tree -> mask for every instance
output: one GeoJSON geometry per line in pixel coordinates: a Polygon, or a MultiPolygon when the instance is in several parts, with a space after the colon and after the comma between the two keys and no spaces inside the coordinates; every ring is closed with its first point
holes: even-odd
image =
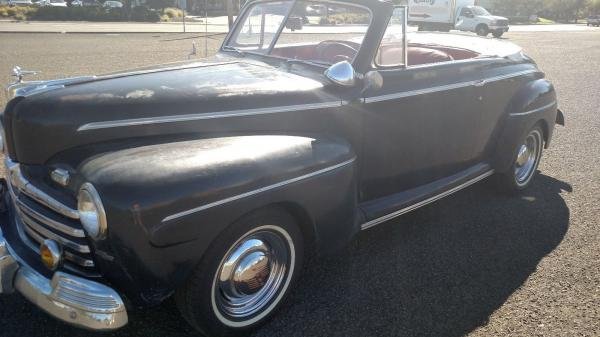
{"type": "Polygon", "coordinates": [[[600,14],[600,0],[593,0],[588,6],[588,14],[600,14]]]}
{"type": "Polygon", "coordinates": [[[147,0],[147,6],[154,9],[159,9],[161,10],[168,7],[173,7],[174,5],[174,1],[172,0],[147,0]]]}
{"type": "Polygon", "coordinates": [[[578,18],[582,15],[582,11],[588,6],[589,0],[547,0],[545,6],[547,11],[552,17],[555,21],[563,21],[568,22],[572,20],[576,22],[578,18]]]}
{"type": "Polygon", "coordinates": [[[530,0],[526,1],[520,0],[493,0],[494,12],[509,16],[517,16],[528,17],[537,13],[543,10],[546,0],[530,0]]]}

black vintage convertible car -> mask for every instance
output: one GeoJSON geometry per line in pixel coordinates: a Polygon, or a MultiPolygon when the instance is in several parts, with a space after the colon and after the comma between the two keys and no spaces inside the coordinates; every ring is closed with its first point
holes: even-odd
{"type": "Polygon", "coordinates": [[[564,124],[553,86],[522,49],[508,42],[460,35],[406,32],[406,8],[377,0],[315,1],[253,1],[245,7],[215,58],[108,75],[24,83],[26,72],[16,67],[17,82],[10,87],[10,100],[2,115],[4,149],[8,176],[3,185],[0,224],[0,293],[18,291],[49,314],[74,325],[97,330],[117,329],[128,322],[127,310],[158,304],[173,295],[184,317],[202,333],[216,335],[243,333],[270,318],[298,278],[305,255],[332,252],[348,243],[358,231],[371,228],[490,177],[506,192],[517,192],[530,186],[544,148],[550,144],[555,124],[564,124]]]}

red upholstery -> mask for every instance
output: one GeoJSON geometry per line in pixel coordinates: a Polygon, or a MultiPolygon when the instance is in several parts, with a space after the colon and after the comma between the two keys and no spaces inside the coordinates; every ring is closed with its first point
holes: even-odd
{"type": "Polygon", "coordinates": [[[443,52],[449,55],[454,59],[452,60],[460,60],[474,58],[478,57],[481,55],[478,53],[470,50],[464,49],[451,47],[439,46],[436,45],[435,47],[423,46],[423,47],[435,49],[443,52]]]}
{"type": "MultiPolygon", "coordinates": [[[[421,45],[417,46],[413,45],[408,47],[407,55],[408,57],[408,65],[420,65],[478,57],[478,54],[469,50],[453,48],[441,46],[432,47],[421,45]]],[[[308,44],[304,45],[296,45],[277,48],[273,50],[273,55],[290,58],[305,59],[316,59],[317,57],[314,44],[308,44]]],[[[394,44],[382,45],[380,52],[377,57],[377,64],[382,65],[398,65],[403,63],[403,49],[394,44]]],[[[323,61],[330,61],[334,62],[351,58],[348,54],[348,50],[344,50],[338,51],[339,48],[331,48],[331,50],[327,50],[327,56],[331,58],[323,61]]]]}
{"type": "MultiPolygon", "coordinates": [[[[418,47],[408,47],[407,53],[408,65],[417,65],[435,63],[449,61],[453,60],[452,56],[442,51],[430,48],[418,47]]],[[[400,47],[396,47],[392,45],[387,46],[382,46],[378,58],[378,64],[383,65],[397,65],[403,63],[403,49],[400,47]]]]}
{"type": "Polygon", "coordinates": [[[417,47],[408,47],[407,54],[408,61],[408,65],[417,65],[435,63],[449,61],[453,60],[452,56],[442,51],[434,49],[429,48],[417,47]]]}

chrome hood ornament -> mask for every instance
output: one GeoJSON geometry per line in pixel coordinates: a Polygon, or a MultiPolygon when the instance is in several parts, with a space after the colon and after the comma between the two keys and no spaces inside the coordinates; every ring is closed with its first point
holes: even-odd
{"type": "Polygon", "coordinates": [[[28,75],[35,75],[39,72],[36,71],[32,71],[24,70],[19,66],[15,66],[12,71],[12,76],[16,78],[16,82],[13,83],[21,83],[23,82],[23,78],[28,75]]]}
{"type": "Polygon", "coordinates": [[[12,70],[11,76],[15,78],[15,81],[9,84],[6,88],[6,92],[7,100],[14,98],[19,90],[25,89],[33,87],[43,82],[39,81],[24,81],[24,77],[28,75],[35,75],[39,72],[35,71],[30,71],[24,70],[19,66],[15,66],[12,70]]]}
{"type": "Polygon", "coordinates": [[[35,71],[23,70],[20,66],[14,66],[11,76],[17,79],[6,87],[7,100],[9,100],[17,96],[26,96],[45,91],[64,87],[65,85],[78,83],[93,80],[96,76],[87,76],[50,80],[43,80],[25,81],[24,78],[29,75],[36,75],[41,72],[35,71]]]}

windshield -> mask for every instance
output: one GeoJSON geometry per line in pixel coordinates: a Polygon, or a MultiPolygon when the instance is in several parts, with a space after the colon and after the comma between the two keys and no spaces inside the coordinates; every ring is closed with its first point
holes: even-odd
{"type": "Polygon", "coordinates": [[[485,8],[477,6],[473,6],[472,9],[473,13],[478,16],[489,16],[491,15],[485,8]]]}
{"type": "Polygon", "coordinates": [[[290,1],[258,2],[246,10],[244,16],[238,22],[231,36],[224,45],[224,50],[234,50],[240,53],[247,52],[321,64],[332,64],[343,60],[352,61],[358,52],[371,21],[371,14],[369,10],[360,6],[322,1],[290,1]]]}

